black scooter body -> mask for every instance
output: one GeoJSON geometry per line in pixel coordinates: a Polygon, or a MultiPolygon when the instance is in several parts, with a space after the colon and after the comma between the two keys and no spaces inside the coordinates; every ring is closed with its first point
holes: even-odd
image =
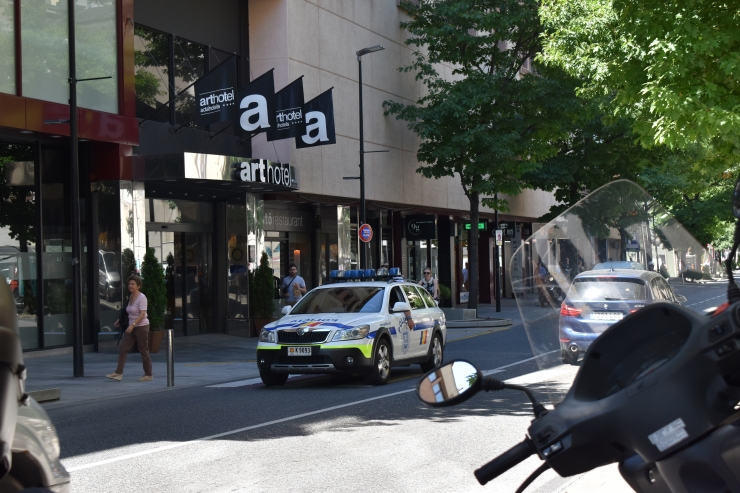
{"type": "MultiPolygon", "coordinates": [[[[695,464],[694,446],[713,459],[722,456],[734,464],[730,469],[740,474],[740,455],[729,436],[740,436],[738,426],[725,424],[739,412],[734,408],[740,400],[740,345],[739,303],[712,319],[699,317],[689,310],[670,304],[656,304],[647,307],[611,327],[594,342],[586,353],[583,365],[564,401],[547,415],[534,421],[528,432],[539,454],[560,476],[572,476],[609,463],[620,462],[627,480],[634,487],[642,483],[639,478],[654,464],[660,478],[667,476],[662,471],[671,471],[670,476],[679,479],[687,464],[695,464]],[[708,452],[719,445],[730,452],[708,452]],[[632,458],[636,453],[641,461],[632,458]]],[[[672,492],[728,491],[709,489],[680,489],[678,485],[671,485],[672,492]]],[[[657,480],[649,488],[636,491],[660,491],[657,480]]],[[[719,471],[705,471],[710,476],[725,477],[719,471]]],[[[697,467],[704,472],[708,461],[701,461],[697,467]]],[[[740,486],[729,490],[740,492],[740,486]]]]}
{"type": "Polygon", "coordinates": [[[721,427],[702,440],[656,463],[646,463],[639,456],[635,456],[620,464],[619,470],[625,480],[637,493],[699,493],[740,492],[740,420],[732,423],[721,427]]]}

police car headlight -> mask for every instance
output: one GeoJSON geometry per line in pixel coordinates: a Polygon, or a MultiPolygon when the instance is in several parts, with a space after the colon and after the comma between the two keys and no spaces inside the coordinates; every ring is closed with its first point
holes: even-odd
{"type": "Polygon", "coordinates": [[[276,341],[275,331],[269,331],[263,328],[261,331],[260,336],[260,341],[263,342],[275,343],[276,341]]]}
{"type": "Polygon", "coordinates": [[[355,328],[337,331],[332,340],[333,341],[338,341],[351,340],[362,339],[366,337],[370,329],[369,325],[363,325],[355,328]]]}

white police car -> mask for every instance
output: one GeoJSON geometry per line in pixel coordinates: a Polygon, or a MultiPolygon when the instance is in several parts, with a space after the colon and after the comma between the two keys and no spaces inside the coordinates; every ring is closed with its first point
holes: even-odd
{"type": "MultiPolygon", "coordinates": [[[[442,364],[446,333],[445,315],[428,292],[415,284],[399,280],[350,282],[328,284],[311,290],[293,307],[284,307],[285,316],[266,326],[261,332],[257,350],[257,361],[262,381],[270,387],[285,384],[289,374],[344,373],[365,373],[373,384],[385,384],[389,378],[393,367],[419,364],[425,372],[442,364]],[[404,313],[410,309],[413,324],[407,322],[404,313]]],[[[374,279],[374,270],[364,271],[344,271],[347,279],[363,279],[363,273],[374,279]]]]}

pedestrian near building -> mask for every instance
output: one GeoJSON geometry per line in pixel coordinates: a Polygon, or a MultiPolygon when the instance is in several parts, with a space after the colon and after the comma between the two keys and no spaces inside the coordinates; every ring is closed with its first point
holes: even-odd
{"type": "Polygon", "coordinates": [[[465,262],[465,267],[462,271],[462,278],[464,291],[468,291],[469,289],[469,262],[465,262]]]}
{"type": "Polygon", "coordinates": [[[438,303],[440,298],[439,293],[438,281],[432,275],[430,266],[424,269],[423,274],[424,277],[419,283],[438,303]]]}
{"type": "Polygon", "coordinates": [[[289,269],[289,275],[285,277],[281,285],[281,289],[280,290],[281,296],[286,298],[286,304],[293,306],[298,302],[307,291],[304,279],[300,276],[298,276],[296,264],[290,264],[289,269]]]}
{"type": "MultiPolygon", "coordinates": [[[[129,324],[125,330],[123,339],[119,350],[118,365],[115,372],[106,375],[107,378],[118,381],[122,380],[124,368],[128,352],[136,342],[142,359],[144,374],[138,381],[152,381],[153,379],[151,359],[148,346],[149,330],[150,326],[147,316],[147,297],[140,291],[142,284],[142,279],[137,275],[133,275],[128,278],[127,282],[130,295],[126,309],[129,324]]],[[[120,328],[120,320],[113,325],[120,328]]]]}

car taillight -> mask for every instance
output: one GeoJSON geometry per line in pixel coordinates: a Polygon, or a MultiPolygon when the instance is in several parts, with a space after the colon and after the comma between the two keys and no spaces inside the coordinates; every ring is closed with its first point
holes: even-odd
{"type": "Polygon", "coordinates": [[[630,310],[630,314],[637,312],[639,309],[639,308],[637,309],[632,309],[630,310]]]}
{"type": "Polygon", "coordinates": [[[579,316],[583,311],[582,309],[576,308],[566,305],[566,303],[562,303],[561,305],[560,314],[562,316],[579,316]]]}

